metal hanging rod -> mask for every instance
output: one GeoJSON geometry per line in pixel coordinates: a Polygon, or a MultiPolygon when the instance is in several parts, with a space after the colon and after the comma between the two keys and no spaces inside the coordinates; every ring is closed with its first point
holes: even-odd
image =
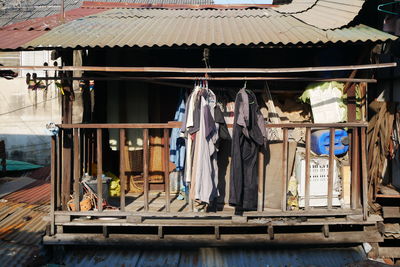
{"type": "Polygon", "coordinates": [[[309,72],[332,71],[355,70],[361,70],[396,67],[398,63],[392,62],[393,63],[370,64],[358,65],[336,66],[303,67],[285,68],[187,68],[165,67],[111,67],[89,66],[0,66],[0,70],[19,70],[48,71],[85,71],[108,72],[147,72],[164,73],[162,72],[171,73],[294,73],[309,72]]]}
{"type": "Polygon", "coordinates": [[[168,76],[163,77],[65,77],[61,78],[53,77],[37,77],[35,81],[58,80],[62,79],[65,80],[94,80],[101,81],[134,80],[145,81],[168,80],[187,80],[194,81],[198,80],[219,81],[306,81],[327,82],[331,81],[344,82],[358,82],[375,83],[378,81],[375,79],[349,78],[329,78],[307,77],[190,77],[178,76],[174,77],[168,76]]]}

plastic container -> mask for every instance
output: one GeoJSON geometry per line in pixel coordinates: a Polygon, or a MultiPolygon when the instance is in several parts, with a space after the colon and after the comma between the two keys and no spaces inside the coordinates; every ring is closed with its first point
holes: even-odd
{"type": "MultiPolygon", "coordinates": [[[[330,131],[328,130],[317,130],[312,133],[311,138],[311,148],[313,152],[319,155],[329,155],[330,131]]],[[[349,148],[348,135],[346,131],[342,129],[335,129],[334,148],[334,155],[341,155],[347,152],[349,148]]]]}
{"type": "MultiPolygon", "coordinates": [[[[109,200],[109,186],[111,179],[110,177],[104,177],[103,175],[102,180],[102,198],[108,202],[109,200]]],[[[93,192],[93,193],[97,194],[97,179],[87,179],[87,178],[83,180],[93,192]]],[[[80,185],[80,195],[81,199],[83,195],[83,189],[81,183],[80,185]]]]}
{"type": "MultiPolygon", "coordinates": [[[[329,159],[325,157],[314,157],[310,159],[310,200],[309,205],[312,207],[320,207],[327,206],[328,202],[327,200],[328,190],[329,163],[329,159]]],[[[295,175],[297,180],[298,186],[299,207],[305,207],[305,173],[306,167],[304,154],[296,153],[295,164],[295,175]]],[[[342,184],[337,166],[337,160],[334,160],[333,173],[332,203],[333,206],[341,206],[340,196],[342,189],[342,184]]]]}

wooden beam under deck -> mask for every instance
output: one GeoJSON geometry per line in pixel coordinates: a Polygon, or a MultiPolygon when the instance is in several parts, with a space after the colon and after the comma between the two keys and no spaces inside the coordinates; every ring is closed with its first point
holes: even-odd
{"type": "Polygon", "coordinates": [[[378,231],[372,231],[367,231],[335,232],[330,232],[329,237],[325,237],[322,233],[274,233],[274,238],[271,240],[266,230],[264,234],[226,234],[220,233],[217,239],[215,234],[203,235],[169,235],[165,234],[161,240],[157,234],[151,235],[110,234],[108,237],[104,237],[103,234],[58,234],[52,237],[48,236],[44,236],[43,243],[46,245],[75,245],[79,244],[86,245],[113,245],[154,246],[167,247],[165,246],[174,247],[180,246],[187,247],[210,246],[249,246],[271,244],[293,245],[294,244],[336,244],[374,242],[380,242],[384,241],[378,231]]]}

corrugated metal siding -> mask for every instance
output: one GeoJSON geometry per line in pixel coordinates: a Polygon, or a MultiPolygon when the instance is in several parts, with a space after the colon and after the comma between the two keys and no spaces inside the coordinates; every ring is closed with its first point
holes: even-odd
{"type": "Polygon", "coordinates": [[[0,64],[2,64],[4,66],[19,66],[20,64],[20,52],[0,52],[0,64]]]}
{"type": "Polygon", "coordinates": [[[253,248],[203,248],[187,250],[181,249],[167,250],[155,249],[113,248],[91,248],[68,249],[62,263],[68,266],[138,266],[142,267],[147,266],[194,266],[243,267],[247,266],[251,267],[262,266],[289,266],[293,267],[302,266],[322,266],[326,267],[335,266],[343,266],[349,263],[360,261],[366,258],[364,253],[361,247],[324,249],[318,248],[303,249],[299,248],[283,249],[253,248]]]}
{"type": "Polygon", "coordinates": [[[283,15],[269,9],[256,10],[175,10],[131,9],[114,9],[99,14],[86,17],[60,26],[23,46],[24,48],[35,47],[121,47],[126,46],[135,47],[170,46],[193,45],[222,45],[279,44],[285,45],[292,44],[308,44],[346,42],[384,41],[396,37],[361,24],[355,27],[326,31],[306,24],[291,16],[283,15]]]}

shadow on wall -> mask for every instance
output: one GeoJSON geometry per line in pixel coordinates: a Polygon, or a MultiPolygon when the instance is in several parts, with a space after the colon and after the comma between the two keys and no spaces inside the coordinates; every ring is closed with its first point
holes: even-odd
{"type": "Polygon", "coordinates": [[[46,135],[34,135],[12,134],[0,134],[0,140],[4,140],[5,142],[7,159],[14,160],[24,161],[35,164],[42,165],[50,165],[50,136],[46,135]]]}

